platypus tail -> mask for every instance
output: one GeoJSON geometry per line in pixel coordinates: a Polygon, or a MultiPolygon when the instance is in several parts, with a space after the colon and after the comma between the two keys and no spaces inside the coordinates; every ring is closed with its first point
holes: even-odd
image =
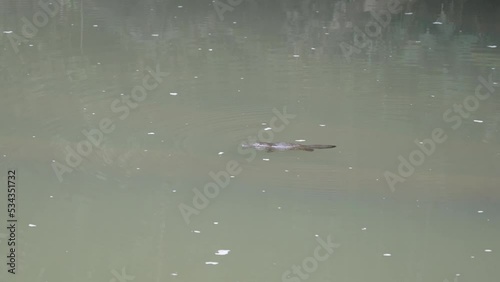
{"type": "Polygon", "coordinates": [[[325,149],[334,148],[337,146],[335,145],[301,145],[300,150],[309,151],[314,151],[314,149],[325,149]]]}

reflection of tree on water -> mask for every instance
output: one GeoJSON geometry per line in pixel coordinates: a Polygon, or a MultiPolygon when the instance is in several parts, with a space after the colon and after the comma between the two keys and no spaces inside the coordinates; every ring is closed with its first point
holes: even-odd
{"type": "MultiPolygon", "coordinates": [[[[278,42],[280,34],[286,38],[288,54],[312,57],[333,56],[342,55],[341,42],[353,44],[355,27],[363,31],[367,23],[374,19],[373,15],[385,9],[390,0],[284,0],[270,1],[246,0],[225,15],[221,22],[212,6],[194,1],[183,4],[182,8],[172,1],[143,1],[139,4],[134,1],[100,1],[90,0],[84,2],[83,12],[79,2],[65,1],[55,18],[51,18],[48,25],[40,29],[40,34],[28,41],[37,48],[22,46],[17,59],[35,61],[45,59],[56,60],[48,50],[57,50],[63,47],[63,52],[74,55],[73,60],[64,64],[72,69],[66,70],[72,81],[84,79],[93,71],[89,66],[98,62],[115,61],[125,53],[130,60],[123,63],[117,71],[132,70],[136,64],[151,65],[156,63],[159,58],[163,58],[169,66],[179,67],[206,59],[210,46],[222,47],[227,55],[232,53],[252,58],[264,50],[263,39],[278,42]],[[80,35],[83,31],[84,58],[81,56],[80,35]],[[82,14],[85,18],[83,30],[80,25],[82,14]],[[36,52],[46,52],[43,57],[36,52]]],[[[473,34],[478,36],[480,45],[493,44],[500,33],[496,18],[500,11],[500,1],[482,0],[400,0],[402,12],[391,17],[390,24],[382,29],[381,34],[375,38],[370,38],[370,44],[355,56],[372,59],[385,58],[394,51],[408,45],[408,40],[423,42],[422,38],[430,38],[440,43],[454,40],[456,35],[473,34]]],[[[20,29],[19,18],[23,15],[33,15],[38,7],[21,2],[0,2],[4,17],[5,30],[11,29],[18,33],[20,29]]],[[[0,70],[0,78],[17,77],[15,69],[0,70]]],[[[15,65],[5,53],[1,59],[10,65],[15,65]]],[[[5,35],[0,34],[0,43],[8,47],[5,35]]]]}
{"type": "MultiPolygon", "coordinates": [[[[434,37],[440,42],[452,40],[456,34],[476,33],[487,41],[499,35],[496,29],[496,22],[493,16],[482,16],[498,14],[500,5],[495,3],[483,0],[481,4],[472,4],[466,0],[457,0],[431,1],[423,0],[409,1],[401,0],[400,4],[402,8],[402,13],[392,15],[389,26],[383,27],[381,35],[371,39],[369,47],[362,51],[360,56],[374,55],[387,53],[390,48],[405,46],[408,39],[418,41],[422,38],[434,37]]],[[[356,28],[366,33],[365,28],[370,21],[374,21],[374,15],[380,14],[387,6],[390,1],[352,1],[343,0],[339,1],[284,1],[282,7],[285,11],[286,18],[283,29],[288,39],[292,53],[305,55],[311,53],[311,47],[316,53],[338,54],[342,52],[338,47],[340,42],[346,42],[353,45],[356,28]]]]}

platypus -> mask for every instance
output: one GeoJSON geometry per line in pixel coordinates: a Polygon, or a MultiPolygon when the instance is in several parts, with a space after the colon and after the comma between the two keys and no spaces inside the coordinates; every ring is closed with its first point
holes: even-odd
{"type": "Polygon", "coordinates": [[[244,148],[253,148],[260,151],[264,151],[269,152],[277,151],[300,150],[313,152],[315,148],[316,149],[322,149],[335,148],[335,145],[306,145],[294,143],[278,142],[279,143],[258,142],[253,143],[243,143],[242,146],[244,148]]]}

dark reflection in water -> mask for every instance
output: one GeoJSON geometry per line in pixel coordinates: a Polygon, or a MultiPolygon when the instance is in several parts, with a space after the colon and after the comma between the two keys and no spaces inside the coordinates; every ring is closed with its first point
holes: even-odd
{"type": "MultiPolygon", "coordinates": [[[[445,46],[477,43],[481,46],[495,45],[500,35],[500,27],[496,16],[500,13],[499,1],[467,1],[463,0],[429,1],[420,0],[414,1],[396,0],[376,1],[372,0],[358,1],[262,1],[252,0],[231,2],[233,6],[226,4],[212,5],[211,1],[195,1],[186,3],[175,1],[90,1],[63,2],[63,6],[55,3],[44,10],[37,1],[1,1],[0,8],[3,14],[2,29],[11,33],[4,33],[0,39],[5,49],[4,56],[14,49],[21,58],[38,60],[49,59],[39,53],[48,50],[68,52],[75,55],[86,54],[92,62],[112,60],[125,51],[132,59],[138,57],[136,51],[148,51],[152,62],[161,57],[172,66],[181,67],[186,63],[206,59],[207,46],[219,46],[241,58],[246,55],[249,61],[262,51],[269,47],[263,46],[259,36],[274,37],[276,42],[284,42],[289,54],[315,58],[334,56],[383,60],[416,42],[422,42],[420,46],[433,47],[433,40],[445,46]],[[204,52],[193,52],[191,46],[199,46],[204,52]],[[474,35],[473,39],[458,36],[474,35]]],[[[15,77],[13,69],[2,71],[3,77],[15,77]]],[[[460,54],[452,52],[452,57],[460,54]]]]}

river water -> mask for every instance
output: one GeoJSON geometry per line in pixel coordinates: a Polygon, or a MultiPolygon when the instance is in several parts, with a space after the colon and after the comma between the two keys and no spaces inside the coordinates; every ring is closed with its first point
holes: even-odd
{"type": "Polygon", "coordinates": [[[60,1],[45,5],[35,1],[1,2],[0,67],[1,96],[0,109],[0,172],[2,178],[0,222],[1,281],[349,281],[497,281],[500,276],[500,205],[500,137],[499,54],[491,27],[483,32],[464,17],[459,27],[456,8],[445,1],[444,8],[403,3],[373,6],[371,1],[312,1],[106,1],[60,1]],[[240,148],[240,143],[251,140],[337,145],[335,149],[265,153],[240,148]],[[9,171],[15,171],[15,178],[8,178],[9,171]]]}

